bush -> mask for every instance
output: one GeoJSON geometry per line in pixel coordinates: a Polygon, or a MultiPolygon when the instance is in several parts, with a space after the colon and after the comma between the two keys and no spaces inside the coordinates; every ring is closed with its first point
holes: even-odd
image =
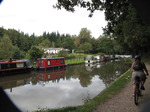
{"type": "Polygon", "coordinates": [[[60,51],[57,56],[59,57],[63,57],[66,58],[68,54],[68,53],[64,51],[60,51]]]}
{"type": "Polygon", "coordinates": [[[98,53],[98,55],[103,56],[105,56],[105,53],[98,53]]]}

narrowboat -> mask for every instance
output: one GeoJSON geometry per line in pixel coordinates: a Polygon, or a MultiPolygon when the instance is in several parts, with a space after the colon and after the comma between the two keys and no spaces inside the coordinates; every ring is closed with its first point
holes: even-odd
{"type": "Polygon", "coordinates": [[[85,60],[85,63],[92,64],[92,63],[96,63],[96,58],[95,60],[94,56],[90,55],[88,55],[85,60]]]}
{"type": "Polygon", "coordinates": [[[95,58],[95,59],[97,63],[101,62],[102,60],[102,56],[98,55],[93,57],[95,58]]]}
{"type": "Polygon", "coordinates": [[[0,60],[0,75],[3,74],[8,74],[21,73],[31,71],[29,70],[33,67],[30,65],[30,61],[28,59],[20,60],[15,60],[9,59],[11,60],[0,60]]]}
{"type": "Polygon", "coordinates": [[[43,70],[50,69],[53,68],[51,69],[58,68],[64,68],[66,66],[65,61],[66,60],[62,57],[59,57],[55,58],[45,58],[37,59],[36,63],[37,69],[42,69],[43,70]]]}

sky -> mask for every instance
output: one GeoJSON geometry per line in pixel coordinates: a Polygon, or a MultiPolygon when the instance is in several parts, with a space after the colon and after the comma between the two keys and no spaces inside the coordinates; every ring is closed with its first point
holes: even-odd
{"type": "Polygon", "coordinates": [[[102,27],[105,27],[107,23],[105,20],[104,12],[100,11],[96,11],[93,16],[92,18],[91,18],[87,16],[91,13],[85,9],[81,8],[76,8],[76,10],[74,13],[70,12],[68,12],[64,9],[58,10],[59,9],[54,9],[52,6],[56,4],[57,0],[3,0],[3,1],[0,5],[0,27],[2,27],[6,29],[11,28],[9,29],[13,29],[27,33],[30,35],[34,33],[37,37],[43,34],[43,32],[47,32],[51,33],[54,32],[58,32],[61,34],[63,34],[78,35],[82,28],[86,28],[91,31],[92,38],[93,37],[98,38],[103,32],[102,27]]]}

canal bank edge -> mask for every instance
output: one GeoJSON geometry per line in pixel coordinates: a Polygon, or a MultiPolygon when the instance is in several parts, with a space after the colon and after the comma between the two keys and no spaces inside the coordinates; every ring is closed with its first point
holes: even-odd
{"type": "Polygon", "coordinates": [[[90,112],[94,111],[97,107],[98,106],[110,99],[115,95],[117,94],[130,82],[131,78],[131,73],[130,69],[123,74],[111,84],[98,95],[94,98],[84,104],[85,105],[74,107],[66,107],[59,109],[42,109],[39,111],[35,111],[38,112],[90,112]]]}

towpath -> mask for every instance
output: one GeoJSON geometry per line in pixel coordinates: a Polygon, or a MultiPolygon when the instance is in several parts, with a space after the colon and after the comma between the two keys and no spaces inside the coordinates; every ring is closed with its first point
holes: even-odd
{"type": "MultiPolygon", "coordinates": [[[[147,108],[146,111],[145,111],[145,107],[147,104],[148,103],[149,105],[150,103],[147,102],[150,102],[150,75],[149,75],[146,81],[145,86],[146,90],[142,92],[143,96],[141,97],[139,101],[139,105],[137,106],[135,105],[133,101],[135,100],[133,100],[132,91],[132,81],[129,82],[125,88],[123,88],[121,92],[116,95],[111,99],[110,99],[107,101],[99,105],[95,111],[92,112],[95,112],[150,112],[150,104],[149,106],[149,111],[148,110],[147,108]],[[143,110],[144,108],[144,111],[143,110]]],[[[150,64],[146,64],[149,74],[150,74],[150,64]]]]}

